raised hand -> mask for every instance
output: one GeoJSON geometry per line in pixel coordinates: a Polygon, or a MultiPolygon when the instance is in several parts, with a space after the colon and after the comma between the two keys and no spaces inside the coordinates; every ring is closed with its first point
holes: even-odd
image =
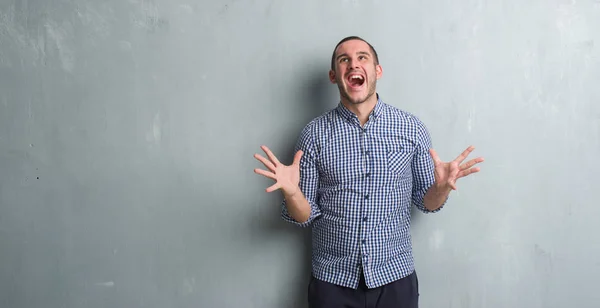
{"type": "Polygon", "coordinates": [[[295,154],[294,159],[292,164],[288,166],[281,163],[268,147],[262,145],[261,148],[266,154],[269,159],[267,159],[259,154],[255,154],[254,157],[265,165],[269,171],[256,168],[254,172],[271,179],[275,180],[275,184],[267,188],[265,192],[272,192],[276,190],[281,189],[284,194],[288,196],[292,196],[299,191],[299,186],[300,173],[299,168],[300,162],[303,152],[299,151],[295,154]]]}
{"type": "Polygon", "coordinates": [[[435,176],[435,182],[438,187],[442,189],[449,188],[453,190],[457,190],[456,183],[458,179],[480,171],[480,167],[472,167],[475,165],[485,160],[483,158],[479,157],[472,159],[465,163],[461,164],[475,148],[471,145],[455,159],[449,162],[443,162],[438,156],[434,149],[430,149],[430,154],[434,162],[435,170],[434,172],[435,176]]]}

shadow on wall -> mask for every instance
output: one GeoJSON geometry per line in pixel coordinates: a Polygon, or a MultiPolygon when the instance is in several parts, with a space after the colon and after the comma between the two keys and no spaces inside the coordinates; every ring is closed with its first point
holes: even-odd
{"type": "MultiPolygon", "coordinates": [[[[294,276],[303,278],[293,283],[297,288],[291,298],[282,298],[279,307],[300,308],[304,308],[308,307],[307,298],[308,284],[311,272],[311,252],[312,254],[311,232],[310,228],[300,228],[283,221],[280,216],[280,211],[275,211],[276,214],[268,216],[273,219],[267,222],[267,232],[288,233],[284,236],[290,236],[289,241],[295,242],[302,246],[303,252],[302,264],[291,268],[297,268],[300,272],[288,274],[291,280],[294,276]]],[[[326,111],[331,108],[331,103],[336,101],[334,96],[332,101],[331,89],[332,85],[327,78],[326,72],[321,67],[310,71],[305,82],[306,87],[301,87],[300,91],[294,99],[296,106],[292,106],[291,110],[298,110],[294,114],[302,117],[301,124],[291,136],[297,137],[305,124],[326,111]]],[[[297,138],[289,138],[282,148],[286,150],[281,153],[282,163],[288,164],[292,162],[294,154],[297,138]]],[[[278,210],[280,199],[278,196],[276,205],[278,210]]]]}

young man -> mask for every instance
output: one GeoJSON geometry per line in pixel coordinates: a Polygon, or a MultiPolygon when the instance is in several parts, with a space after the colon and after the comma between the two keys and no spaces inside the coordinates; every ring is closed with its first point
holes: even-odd
{"type": "Polygon", "coordinates": [[[261,146],[268,159],[256,153],[255,157],[269,170],[255,169],[256,173],[277,181],[265,191],[281,190],[283,194],[282,215],[285,220],[300,226],[311,226],[313,236],[312,277],[307,291],[310,308],[367,307],[381,308],[394,307],[418,307],[418,281],[414,266],[409,228],[411,204],[426,213],[437,212],[445,204],[450,192],[455,189],[457,179],[479,171],[475,165],[484,159],[478,158],[462,163],[474,148],[469,146],[458,158],[450,162],[442,162],[431,147],[430,135],[424,124],[415,116],[384,103],[376,91],[376,82],[383,74],[376,51],[368,42],[358,37],[346,37],[334,49],[329,77],[339,88],[340,102],[336,108],[314,119],[301,131],[292,165],[283,165],[266,146],[261,146]]]}

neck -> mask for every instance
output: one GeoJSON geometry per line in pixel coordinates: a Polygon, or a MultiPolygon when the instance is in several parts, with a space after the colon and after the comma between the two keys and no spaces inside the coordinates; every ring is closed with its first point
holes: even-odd
{"type": "Polygon", "coordinates": [[[364,126],[368,119],[369,115],[373,110],[377,103],[378,99],[376,93],[372,94],[367,100],[361,103],[355,104],[348,102],[348,100],[343,98],[342,103],[347,109],[356,114],[360,122],[361,126],[364,126]]]}

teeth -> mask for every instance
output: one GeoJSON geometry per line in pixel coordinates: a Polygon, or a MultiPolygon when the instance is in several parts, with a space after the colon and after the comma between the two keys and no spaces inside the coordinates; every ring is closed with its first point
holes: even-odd
{"type": "Polygon", "coordinates": [[[350,77],[352,78],[350,79],[356,79],[363,80],[363,77],[359,75],[354,75],[350,77]]]}

